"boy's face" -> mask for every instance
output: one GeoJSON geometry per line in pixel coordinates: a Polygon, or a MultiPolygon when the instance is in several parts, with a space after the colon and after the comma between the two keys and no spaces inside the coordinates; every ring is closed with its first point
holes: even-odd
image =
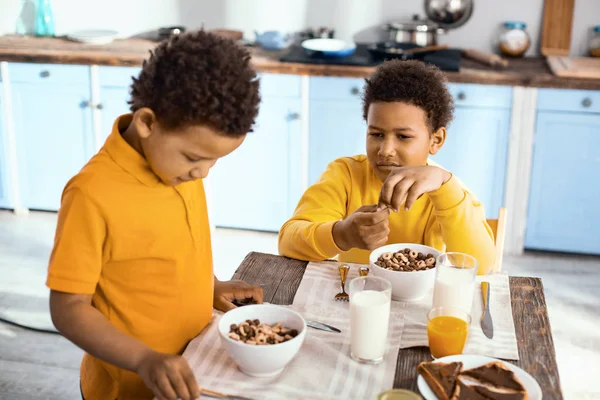
{"type": "Polygon", "coordinates": [[[431,134],[427,121],[427,116],[424,110],[418,107],[401,102],[373,102],[369,107],[367,118],[368,128],[366,146],[368,160],[376,175],[381,181],[385,181],[392,168],[397,167],[426,165],[428,156],[436,154],[443,144],[446,136],[446,130],[444,126],[431,134]]]}
{"type": "Polygon", "coordinates": [[[153,171],[165,185],[175,186],[187,181],[205,178],[218,159],[227,155],[239,147],[245,139],[245,135],[238,137],[228,136],[206,125],[192,125],[172,130],[168,130],[161,126],[155,119],[151,121],[147,118],[134,118],[137,133],[140,139],[140,144],[143,154],[153,171]]]}

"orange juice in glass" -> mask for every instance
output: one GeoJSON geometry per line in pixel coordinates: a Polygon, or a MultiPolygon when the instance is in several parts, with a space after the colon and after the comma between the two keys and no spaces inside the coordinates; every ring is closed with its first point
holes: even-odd
{"type": "Polygon", "coordinates": [[[462,354],[468,335],[469,326],[471,321],[470,315],[466,312],[460,309],[451,307],[438,307],[430,310],[427,315],[428,319],[427,331],[428,335],[428,341],[431,354],[434,359],[451,355],[462,354]]]}

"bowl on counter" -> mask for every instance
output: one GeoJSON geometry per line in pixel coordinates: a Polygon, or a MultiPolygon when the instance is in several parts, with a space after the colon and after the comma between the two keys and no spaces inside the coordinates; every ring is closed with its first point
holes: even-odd
{"type": "Polygon", "coordinates": [[[283,370],[293,359],[301,348],[306,334],[307,326],[303,316],[289,308],[270,304],[256,304],[236,308],[222,315],[218,325],[218,330],[223,344],[228,354],[244,374],[254,377],[271,377],[280,374],[283,370]],[[228,336],[232,324],[238,325],[247,320],[254,320],[258,319],[262,323],[273,325],[278,322],[284,327],[297,330],[298,334],[290,340],[276,344],[256,345],[234,340],[228,336]]]}
{"type": "Polygon", "coordinates": [[[416,271],[402,271],[388,270],[379,266],[375,263],[382,254],[389,252],[397,252],[408,248],[424,254],[432,254],[436,260],[441,252],[431,247],[413,243],[396,243],[383,246],[372,251],[370,255],[370,265],[372,274],[386,279],[390,281],[392,285],[392,300],[407,302],[414,302],[421,299],[433,288],[435,281],[436,268],[416,271]]]}
{"type": "Polygon", "coordinates": [[[318,54],[327,57],[344,57],[352,55],[356,50],[356,44],[337,39],[323,38],[318,38],[316,39],[309,39],[302,42],[301,45],[306,51],[312,54],[318,54]]]}

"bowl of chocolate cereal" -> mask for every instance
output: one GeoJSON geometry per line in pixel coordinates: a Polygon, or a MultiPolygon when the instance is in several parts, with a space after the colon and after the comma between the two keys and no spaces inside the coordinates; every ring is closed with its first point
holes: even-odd
{"type": "Polygon", "coordinates": [[[433,286],[435,281],[435,270],[437,259],[441,252],[429,246],[411,243],[398,243],[387,245],[373,250],[370,255],[371,274],[390,280],[392,287],[392,300],[411,302],[421,300],[433,286]]]}
{"type": "Polygon", "coordinates": [[[300,314],[289,308],[270,304],[256,304],[236,308],[222,315],[218,327],[222,342],[227,352],[244,374],[255,377],[269,377],[278,375],[296,355],[301,347],[305,337],[307,328],[305,320],[300,314]]]}

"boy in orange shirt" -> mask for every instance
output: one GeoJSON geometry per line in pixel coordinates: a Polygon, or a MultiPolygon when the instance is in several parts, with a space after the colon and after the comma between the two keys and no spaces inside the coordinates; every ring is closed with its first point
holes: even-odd
{"type": "Polygon", "coordinates": [[[258,111],[259,85],[255,71],[250,66],[248,52],[231,41],[201,31],[180,35],[159,45],[144,64],[139,77],[131,84],[131,113],[118,118],[104,146],[66,186],[63,193],[54,246],[50,260],[47,284],[51,290],[50,305],[53,322],[61,334],[86,351],[81,366],[81,391],[85,400],[126,399],[196,399],[201,393],[189,365],[180,355],[188,344],[210,321],[213,307],[225,311],[234,307],[232,300],[252,299],[262,303],[262,290],[239,281],[220,282],[213,275],[210,233],[202,180],[216,161],[238,148],[253,125],[258,111]]]}
{"type": "Polygon", "coordinates": [[[282,255],[303,260],[317,261],[335,257],[344,262],[369,263],[369,254],[371,250],[389,243],[416,243],[428,245],[442,251],[464,252],[473,256],[479,261],[479,273],[485,273],[492,268],[495,260],[493,234],[486,220],[483,206],[458,178],[428,159],[428,155],[435,155],[442,147],[446,138],[446,127],[452,118],[453,100],[446,86],[442,72],[419,61],[394,61],[384,62],[366,82],[363,101],[363,115],[367,123],[366,154],[337,159],[330,164],[319,180],[304,193],[292,218],[282,226],[279,236],[279,250],[282,255]]]}

